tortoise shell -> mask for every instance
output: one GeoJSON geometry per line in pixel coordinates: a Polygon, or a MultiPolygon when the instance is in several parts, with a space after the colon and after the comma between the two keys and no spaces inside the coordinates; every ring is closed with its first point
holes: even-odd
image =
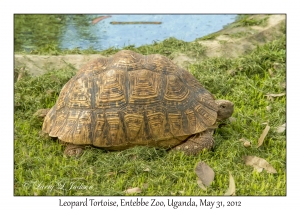
{"type": "Polygon", "coordinates": [[[63,87],[56,103],[46,116],[43,125],[43,132],[47,133],[52,137],[57,137],[64,142],[83,145],[91,145],[112,150],[120,150],[136,145],[143,145],[165,147],[174,147],[192,135],[204,131],[216,122],[218,108],[211,93],[204,88],[189,72],[173,64],[168,58],[157,54],[145,56],[128,50],[123,50],[108,58],[100,58],[88,63],[72,78],[63,87]]]}

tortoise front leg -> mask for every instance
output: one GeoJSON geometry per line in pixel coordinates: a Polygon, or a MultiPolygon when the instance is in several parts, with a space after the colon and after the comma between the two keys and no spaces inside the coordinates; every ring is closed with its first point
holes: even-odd
{"type": "Polygon", "coordinates": [[[184,142],[183,143],[178,145],[171,150],[183,151],[185,154],[189,155],[193,154],[193,155],[197,154],[203,150],[205,149],[209,150],[213,148],[214,144],[214,140],[212,135],[210,131],[208,130],[194,135],[190,137],[184,142]]]}
{"type": "Polygon", "coordinates": [[[65,155],[69,157],[73,156],[80,157],[83,153],[83,148],[84,150],[83,146],[79,145],[69,144],[69,142],[66,146],[64,153],[65,155]]]}

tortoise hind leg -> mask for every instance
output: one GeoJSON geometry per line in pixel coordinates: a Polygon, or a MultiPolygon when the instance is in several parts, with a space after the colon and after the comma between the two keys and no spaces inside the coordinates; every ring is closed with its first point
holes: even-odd
{"type": "Polygon", "coordinates": [[[68,143],[66,146],[65,151],[64,149],[64,154],[69,157],[75,156],[76,157],[80,157],[83,153],[83,148],[84,150],[83,146],[79,145],[71,144],[68,143]]]}
{"type": "Polygon", "coordinates": [[[189,155],[193,154],[193,155],[197,154],[203,150],[205,149],[209,150],[213,148],[214,144],[214,140],[212,135],[210,131],[207,130],[200,133],[198,133],[190,137],[184,142],[182,144],[178,145],[171,150],[183,151],[185,154],[189,155]]]}

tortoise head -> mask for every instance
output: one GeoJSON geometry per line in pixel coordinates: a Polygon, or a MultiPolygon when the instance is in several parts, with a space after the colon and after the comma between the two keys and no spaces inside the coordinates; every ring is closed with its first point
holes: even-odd
{"type": "Polygon", "coordinates": [[[228,119],[232,114],[234,110],[234,105],[231,101],[225,100],[219,99],[221,100],[215,100],[215,102],[218,106],[217,119],[217,121],[222,121],[228,119]]]}

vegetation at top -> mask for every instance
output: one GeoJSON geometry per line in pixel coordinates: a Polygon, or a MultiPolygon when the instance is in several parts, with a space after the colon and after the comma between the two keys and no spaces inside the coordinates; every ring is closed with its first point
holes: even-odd
{"type": "MultiPolygon", "coordinates": [[[[34,113],[39,109],[52,107],[55,103],[62,87],[75,73],[72,68],[56,69],[38,77],[33,77],[26,75],[14,83],[14,195],[127,195],[124,191],[130,188],[137,187],[141,189],[140,195],[199,195],[223,195],[228,187],[229,179],[228,171],[230,171],[235,181],[236,189],[235,195],[286,195],[286,132],[278,133],[276,128],[286,122],[286,96],[265,96],[269,94],[281,94],[285,92],[286,69],[286,38],[284,34],[278,39],[260,46],[247,54],[236,58],[207,58],[201,62],[189,65],[188,70],[211,92],[218,98],[227,99],[235,103],[235,110],[232,121],[217,129],[214,135],[215,141],[215,147],[213,151],[206,151],[194,156],[187,156],[179,152],[170,152],[160,149],[144,147],[136,147],[122,151],[110,152],[92,147],[88,148],[80,158],[67,158],[63,156],[64,145],[59,144],[58,139],[50,139],[40,134],[42,121],[34,117],[34,113]],[[215,178],[211,185],[205,191],[197,185],[197,176],[194,171],[196,165],[199,161],[203,161],[215,171],[215,178]],[[276,170],[277,174],[271,174],[264,171],[260,173],[244,163],[243,157],[247,155],[255,156],[266,159],[276,170]],[[262,145],[257,149],[257,142],[267,123],[271,128],[262,145]],[[245,147],[239,139],[246,139],[251,143],[251,147],[245,147]],[[73,186],[87,186],[80,189],[73,186]]],[[[125,48],[144,54],[158,53],[171,57],[174,52],[185,52],[196,57],[202,53],[202,46],[192,43],[188,43],[170,38],[162,42],[136,48],[129,46],[125,48]]],[[[40,43],[38,50],[31,52],[35,54],[64,54],[50,42],[40,43]]],[[[41,25],[39,30],[48,30],[56,36],[58,32],[41,25]]],[[[118,49],[110,49],[100,53],[107,55],[115,53],[118,49]]],[[[62,20],[52,19],[54,25],[56,21],[63,21],[65,17],[58,17],[62,20]]],[[[89,53],[79,49],[77,53],[89,53]]],[[[63,53],[71,53],[71,50],[63,53]]]]}

